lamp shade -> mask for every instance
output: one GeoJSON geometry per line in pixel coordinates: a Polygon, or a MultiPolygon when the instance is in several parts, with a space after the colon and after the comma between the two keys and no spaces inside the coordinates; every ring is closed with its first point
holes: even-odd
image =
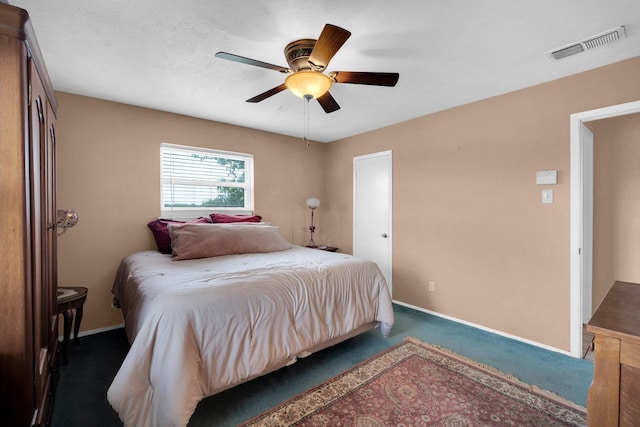
{"type": "Polygon", "coordinates": [[[303,70],[290,75],[285,79],[285,84],[288,89],[298,97],[303,98],[307,95],[309,95],[313,98],[317,98],[325,94],[330,89],[332,82],[330,78],[320,72],[307,70],[303,70]]]}
{"type": "Polygon", "coordinates": [[[311,209],[314,209],[319,207],[320,205],[320,203],[319,199],[315,198],[308,198],[306,202],[307,206],[311,209]]]}

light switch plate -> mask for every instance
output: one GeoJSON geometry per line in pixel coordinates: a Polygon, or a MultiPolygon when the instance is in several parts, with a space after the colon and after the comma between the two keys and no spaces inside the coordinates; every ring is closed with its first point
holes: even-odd
{"type": "Polygon", "coordinates": [[[551,170],[547,171],[538,171],[536,174],[536,185],[553,185],[557,184],[557,170],[551,170]]]}
{"type": "Polygon", "coordinates": [[[542,193],[542,203],[545,204],[552,204],[554,200],[553,190],[543,190],[542,193]]]}

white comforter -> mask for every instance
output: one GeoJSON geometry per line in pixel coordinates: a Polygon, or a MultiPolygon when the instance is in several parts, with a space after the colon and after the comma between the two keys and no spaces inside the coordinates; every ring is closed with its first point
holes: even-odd
{"type": "Polygon", "coordinates": [[[388,334],[394,319],[391,298],[384,278],[374,263],[347,255],[294,246],[291,250],[260,254],[246,254],[173,262],[170,256],[154,251],[139,252],[124,259],[114,283],[113,292],[122,309],[131,348],[107,393],[108,399],[126,426],[186,426],[200,399],[290,363],[329,342],[335,342],[371,322],[378,322],[383,335],[388,334]]]}

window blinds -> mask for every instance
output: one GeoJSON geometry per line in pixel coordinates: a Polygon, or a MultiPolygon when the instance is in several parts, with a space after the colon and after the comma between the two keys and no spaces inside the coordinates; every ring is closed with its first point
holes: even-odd
{"type": "Polygon", "coordinates": [[[249,213],[253,212],[253,156],[249,154],[227,152],[201,148],[162,143],[161,148],[161,201],[162,217],[191,217],[204,216],[214,211],[249,213]]]}

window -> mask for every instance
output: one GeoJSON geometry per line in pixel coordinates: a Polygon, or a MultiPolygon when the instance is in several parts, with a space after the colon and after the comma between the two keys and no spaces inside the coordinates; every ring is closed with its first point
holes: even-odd
{"type": "Polygon", "coordinates": [[[187,219],[208,215],[213,212],[221,212],[233,214],[253,214],[253,156],[249,154],[228,152],[162,143],[161,147],[161,216],[166,218],[187,219]]]}

